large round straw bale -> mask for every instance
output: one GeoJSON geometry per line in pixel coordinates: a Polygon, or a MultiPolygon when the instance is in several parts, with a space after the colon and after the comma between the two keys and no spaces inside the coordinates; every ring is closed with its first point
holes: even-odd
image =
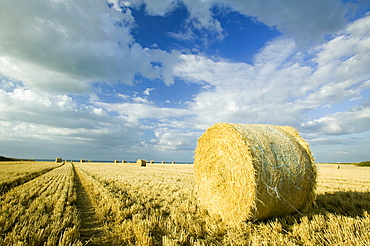
{"type": "Polygon", "coordinates": [[[338,169],[340,169],[340,165],[339,164],[335,164],[334,163],[333,168],[338,169]]]}
{"type": "Polygon", "coordinates": [[[219,123],[207,129],[199,139],[195,153],[194,164],[195,180],[200,203],[212,214],[220,215],[224,222],[230,225],[236,225],[241,222],[245,221],[262,219],[302,211],[312,203],[315,197],[314,191],[316,183],[316,167],[308,144],[302,139],[294,128],[286,126],[258,125],[250,125],[219,123]]]}
{"type": "Polygon", "coordinates": [[[136,163],[140,166],[141,166],[145,167],[147,163],[147,161],[142,159],[138,159],[136,163]]]}

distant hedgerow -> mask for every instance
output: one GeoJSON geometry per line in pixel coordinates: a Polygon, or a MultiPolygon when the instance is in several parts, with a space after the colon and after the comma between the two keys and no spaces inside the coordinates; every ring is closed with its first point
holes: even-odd
{"type": "Polygon", "coordinates": [[[370,166],[370,161],[365,161],[361,162],[356,164],[358,166],[370,166]]]}

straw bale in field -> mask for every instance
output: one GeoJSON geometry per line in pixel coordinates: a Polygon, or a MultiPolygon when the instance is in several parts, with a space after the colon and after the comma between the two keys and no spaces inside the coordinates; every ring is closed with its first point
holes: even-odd
{"type": "Polygon", "coordinates": [[[62,158],[56,158],[55,161],[57,163],[61,163],[62,162],[62,158]]]}
{"type": "Polygon", "coordinates": [[[114,160],[114,163],[119,163],[119,160],[114,160]]]}
{"type": "Polygon", "coordinates": [[[152,160],[151,159],[150,164],[154,164],[154,160],[152,160]]]}
{"type": "Polygon", "coordinates": [[[173,161],[172,164],[176,164],[177,163],[173,161]]]}
{"type": "Polygon", "coordinates": [[[165,164],[165,161],[162,161],[161,164],[165,164]]]}
{"type": "Polygon", "coordinates": [[[335,164],[334,163],[333,168],[338,169],[340,169],[340,165],[339,164],[335,164]]]}
{"type": "Polygon", "coordinates": [[[122,160],[122,163],[126,163],[126,161],[124,160],[122,160]]]}
{"type": "Polygon", "coordinates": [[[80,159],[80,163],[84,163],[85,161],[85,159],[80,159]]]}
{"type": "Polygon", "coordinates": [[[147,161],[142,159],[138,159],[136,163],[140,166],[145,167],[147,163],[147,161]]]}
{"type": "Polygon", "coordinates": [[[199,139],[195,152],[194,165],[195,181],[200,202],[210,213],[219,215],[228,225],[236,225],[242,221],[257,220],[302,211],[312,203],[315,197],[314,191],[316,183],[316,167],[309,147],[294,128],[286,126],[231,124],[227,123],[219,123],[207,129],[199,139]]]}

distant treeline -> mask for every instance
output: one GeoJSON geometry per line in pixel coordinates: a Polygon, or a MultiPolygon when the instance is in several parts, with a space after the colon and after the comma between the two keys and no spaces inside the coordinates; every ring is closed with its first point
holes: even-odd
{"type": "Polygon", "coordinates": [[[1,156],[0,157],[0,161],[31,161],[34,159],[22,159],[12,158],[1,156]]]}
{"type": "Polygon", "coordinates": [[[361,162],[356,164],[358,166],[370,166],[370,161],[365,161],[361,162]]]}

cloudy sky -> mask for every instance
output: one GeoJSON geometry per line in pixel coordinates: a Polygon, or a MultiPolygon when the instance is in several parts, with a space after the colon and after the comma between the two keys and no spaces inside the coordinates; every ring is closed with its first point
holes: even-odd
{"type": "Polygon", "coordinates": [[[139,158],[170,161],[192,161],[197,139],[210,126],[219,122],[251,124],[256,123],[294,126],[309,143],[318,162],[356,162],[370,159],[370,11],[369,1],[309,0],[155,0],[57,0],[21,1],[1,0],[0,5],[0,155],[23,158],[50,158],[108,160],[135,160],[139,158]]]}

